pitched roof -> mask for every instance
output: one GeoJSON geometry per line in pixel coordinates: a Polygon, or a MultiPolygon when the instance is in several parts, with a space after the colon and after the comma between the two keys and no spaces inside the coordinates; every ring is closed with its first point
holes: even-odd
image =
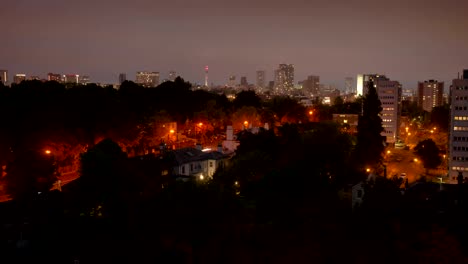
{"type": "Polygon", "coordinates": [[[174,159],[175,163],[179,165],[197,161],[210,160],[210,159],[215,160],[223,159],[224,158],[228,156],[218,151],[216,151],[204,152],[196,148],[190,147],[189,148],[185,148],[179,149],[172,151],[172,155],[174,159]]]}

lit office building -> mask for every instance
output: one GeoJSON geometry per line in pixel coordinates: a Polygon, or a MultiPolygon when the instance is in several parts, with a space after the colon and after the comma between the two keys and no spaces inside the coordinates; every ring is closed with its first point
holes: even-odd
{"type": "Polygon", "coordinates": [[[52,81],[61,82],[62,80],[62,76],[59,74],[52,73],[48,73],[47,75],[47,79],[48,81],[52,81]]]}
{"type": "Polygon", "coordinates": [[[14,80],[13,80],[15,84],[20,84],[21,82],[26,80],[26,74],[17,74],[14,76],[14,80]]]}
{"type": "Polygon", "coordinates": [[[275,71],[275,91],[279,93],[284,93],[288,91],[291,91],[294,87],[294,65],[292,64],[279,64],[279,68],[275,71]]]}
{"type": "Polygon", "coordinates": [[[78,79],[78,83],[82,85],[86,85],[90,83],[90,77],[86,75],[80,75],[78,79]]]}
{"type": "Polygon", "coordinates": [[[468,176],[468,69],[464,69],[462,78],[453,80],[450,89],[449,101],[450,103],[450,115],[449,156],[448,160],[449,182],[453,183],[457,183],[457,177],[461,172],[465,180],[468,176]]]}
{"type": "Polygon", "coordinates": [[[265,78],[265,71],[261,70],[260,70],[256,72],[256,83],[257,89],[261,89],[265,88],[266,81],[265,78]]]}
{"type": "Polygon", "coordinates": [[[159,85],[160,81],[160,76],[159,72],[153,72],[141,71],[136,73],[136,83],[141,85],[145,87],[155,87],[159,85]]]}
{"type": "Polygon", "coordinates": [[[2,85],[7,85],[8,81],[8,71],[6,70],[0,70],[0,82],[4,84],[2,85]]]}
{"type": "Polygon", "coordinates": [[[66,83],[71,84],[75,83],[73,84],[78,84],[79,82],[79,75],[75,74],[65,74],[67,75],[63,75],[63,82],[66,83]]]}
{"type": "Polygon", "coordinates": [[[442,106],[443,104],[443,98],[444,82],[439,82],[435,80],[429,80],[422,82],[418,82],[418,103],[420,107],[427,112],[431,112],[433,107],[442,106]]]}

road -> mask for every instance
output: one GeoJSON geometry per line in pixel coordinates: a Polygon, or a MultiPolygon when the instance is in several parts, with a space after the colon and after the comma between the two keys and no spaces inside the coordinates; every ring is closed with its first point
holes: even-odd
{"type": "Polygon", "coordinates": [[[384,157],[384,162],[387,166],[387,176],[390,177],[394,175],[401,175],[402,172],[407,174],[409,184],[418,180],[424,175],[428,181],[436,181],[439,176],[447,172],[443,170],[431,170],[429,175],[426,175],[426,171],[420,159],[414,154],[412,150],[397,149],[393,148],[390,148],[385,151],[390,151],[390,153],[387,152],[384,157]]]}
{"type": "MultiPolygon", "coordinates": [[[[58,179],[59,181],[60,179],[61,187],[79,178],[79,174],[78,171],[73,171],[65,173],[64,173],[59,176],[58,179]]],[[[12,199],[8,196],[10,195],[0,195],[0,202],[5,202],[10,200],[12,199]]],[[[51,190],[54,190],[58,188],[57,184],[54,184],[51,190]]]]}

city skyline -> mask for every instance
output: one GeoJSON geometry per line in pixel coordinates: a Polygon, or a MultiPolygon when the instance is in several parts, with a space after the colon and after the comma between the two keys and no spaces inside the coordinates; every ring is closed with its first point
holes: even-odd
{"type": "Polygon", "coordinates": [[[234,2],[201,0],[196,3],[181,1],[167,3],[138,0],[131,3],[126,1],[101,1],[97,3],[91,1],[67,2],[25,0],[7,2],[0,11],[0,22],[6,26],[3,34],[4,44],[0,52],[0,69],[8,70],[11,81],[16,73],[45,77],[49,71],[65,74],[74,73],[90,76],[92,82],[117,83],[119,74],[125,73],[132,78],[137,71],[156,71],[161,73],[161,79],[165,79],[171,70],[192,83],[203,84],[205,76],[204,67],[210,65],[210,84],[226,85],[230,75],[245,76],[252,82],[256,77],[256,70],[266,71],[266,82],[273,80],[275,70],[280,63],[295,64],[295,84],[311,75],[319,75],[322,83],[331,84],[343,91],[346,77],[355,77],[359,74],[378,73],[399,81],[405,89],[416,89],[418,81],[435,79],[448,83],[457,78],[458,69],[467,68],[468,48],[468,37],[464,32],[468,19],[464,12],[468,7],[468,3],[452,1],[413,1],[409,4],[404,1],[360,1],[356,3],[341,3],[337,1],[316,1],[312,3],[293,1],[286,3],[279,1],[234,2]],[[432,16],[434,12],[444,15],[432,16]]]}

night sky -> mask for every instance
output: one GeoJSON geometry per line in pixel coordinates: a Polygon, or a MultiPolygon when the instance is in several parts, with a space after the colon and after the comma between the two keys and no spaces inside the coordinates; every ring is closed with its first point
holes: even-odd
{"type": "Polygon", "coordinates": [[[273,71],[279,63],[293,63],[296,69],[295,83],[309,75],[320,75],[322,83],[333,84],[342,90],[345,76],[355,77],[359,73],[380,73],[401,82],[404,88],[415,88],[418,81],[432,79],[446,81],[446,88],[463,68],[468,68],[468,1],[450,0],[359,1],[313,0],[242,0],[234,1],[212,0],[169,0],[165,1],[149,0],[81,0],[77,1],[57,0],[2,0],[0,11],[1,38],[0,53],[0,69],[9,69],[10,81],[15,73],[24,73],[45,78],[47,72],[89,74],[92,82],[116,83],[120,72],[127,73],[127,79],[134,80],[136,70],[160,71],[162,79],[167,78],[169,70],[174,70],[186,80],[196,83],[203,83],[205,64],[210,66],[210,83],[225,84],[229,75],[247,76],[250,83],[255,83],[255,70],[266,69],[268,79],[273,80],[273,71]]]}

